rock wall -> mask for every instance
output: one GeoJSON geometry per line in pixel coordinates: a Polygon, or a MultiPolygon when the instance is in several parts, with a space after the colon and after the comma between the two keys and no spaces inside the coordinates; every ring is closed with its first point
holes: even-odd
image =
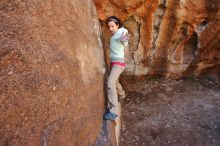
{"type": "Polygon", "coordinates": [[[26,145],[31,146],[57,146],[69,146],[78,145],[82,146],[93,145],[100,131],[102,123],[102,117],[104,110],[104,78],[105,68],[102,44],[100,40],[100,27],[92,1],[88,0],[79,1],[73,0],[28,0],[1,0],[0,3],[0,114],[0,146],[22,146],[26,145]]]}
{"type": "Polygon", "coordinates": [[[111,15],[116,15],[124,22],[124,26],[129,30],[131,37],[129,44],[130,44],[126,58],[127,58],[126,64],[127,62],[126,75],[147,76],[163,76],[171,78],[179,78],[183,76],[194,75],[199,75],[211,72],[213,73],[220,72],[220,0],[137,0],[120,0],[122,1],[114,0],[93,0],[96,6],[98,16],[102,24],[103,36],[103,43],[107,51],[109,46],[109,39],[110,35],[107,27],[105,23],[106,18],[111,15]]]}

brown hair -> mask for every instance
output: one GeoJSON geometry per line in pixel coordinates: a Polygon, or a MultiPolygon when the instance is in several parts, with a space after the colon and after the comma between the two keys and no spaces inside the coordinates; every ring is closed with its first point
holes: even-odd
{"type": "Polygon", "coordinates": [[[107,18],[107,23],[111,21],[114,21],[117,26],[118,24],[120,29],[122,26],[123,26],[119,18],[115,16],[111,16],[107,18]]]}

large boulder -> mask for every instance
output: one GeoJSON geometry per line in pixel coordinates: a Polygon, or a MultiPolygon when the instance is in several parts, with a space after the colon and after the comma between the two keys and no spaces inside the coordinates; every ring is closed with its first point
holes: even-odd
{"type": "Polygon", "coordinates": [[[105,66],[102,45],[100,38],[100,28],[93,3],[89,0],[78,1],[68,0],[31,0],[27,1],[21,0],[1,0],[0,3],[0,114],[0,146],[9,145],[18,146],[22,145],[35,146],[39,145],[44,146],[48,145],[53,146],[75,146],[93,145],[100,131],[102,123],[102,117],[104,110],[104,82],[105,66]]]}

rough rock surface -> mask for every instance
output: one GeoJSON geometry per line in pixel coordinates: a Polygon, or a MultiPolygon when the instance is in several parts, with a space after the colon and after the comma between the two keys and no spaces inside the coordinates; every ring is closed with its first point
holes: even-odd
{"type": "Polygon", "coordinates": [[[137,0],[93,0],[96,6],[99,18],[102,23],[103,35],[103,42],[105,49],[109,48],[108,44],[110,35],[104,22],[108,16],[113,15],[120,17],[123,22],[125,27],[129,30],[131,36],[129,50],[127,54],[127,67],[126,71],[127,75],[138,75],[136,76],[157,75],[173,78],[177,78],[188,75],[199,75],[210,72],[220,72],[220,0],[137,0]]]}
{"type": "Polygon", "coordinates": [[[90,0],[77,1],[67,0],[64,1],[60,0],[33,0],[29,1],[23,0],[1,0],[0,3],[0,114],[0,146],[7,146],[12,145],[16,146],[25,145],[31,146],[44,145],[52,146],[93,145],[100,131],[102,123],[102,115],[104,111],[104,78],[105,68],[103,51],[100,39],[100,26],[96,14],[95,8],[93,4],[90,0]]]}

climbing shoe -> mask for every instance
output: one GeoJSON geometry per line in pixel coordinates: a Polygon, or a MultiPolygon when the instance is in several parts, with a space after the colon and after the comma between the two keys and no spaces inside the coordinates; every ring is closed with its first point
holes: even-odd
{"type": "Polygon", "coordinates": [[[118,100],[119,102],[126,98],[127,94],[126,93],[123,95],[118,95],[118,100]]]}
{"type": "Polygon", "coordinates": [[[117,116],[115,113],[110,112],[106,112],[103,118],[105,119],[103,120],[115,120],[117,116]]]}

